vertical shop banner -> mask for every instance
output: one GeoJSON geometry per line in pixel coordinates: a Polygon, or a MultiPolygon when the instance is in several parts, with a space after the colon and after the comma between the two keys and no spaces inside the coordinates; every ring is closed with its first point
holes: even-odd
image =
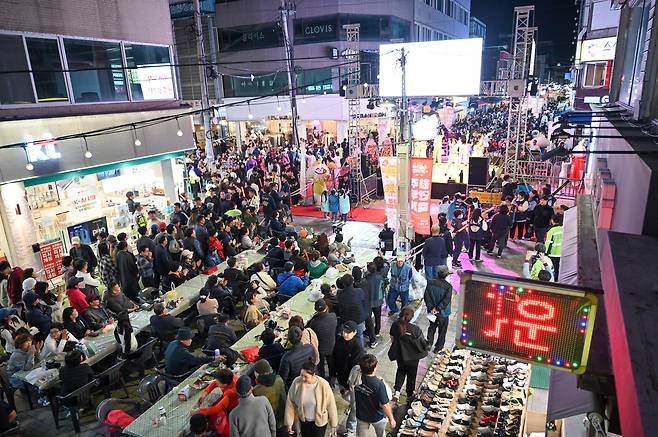
{"type": "Polygon", "coordinates": [[[410,200],[411,221],[416,233],[423,235],[430,235],[430,213],[431,191],[433,163],[433,158],[411,158],[410,200]]]}
{"type": "Polygon", "coordinates": [[[397,157],[383,157],[379,156],[379,161],[381,172],[385,203],[386,217],[388,225],[393,229],[397,228],[397,157]]]}
{"type": "Polygon", "coordinates": [[[64,248],[62,240],[58,239],[47,243],[40,244],[40,256],[46,280],[51,280],[61,275],[61,262],[64,255],[64,248]]]}

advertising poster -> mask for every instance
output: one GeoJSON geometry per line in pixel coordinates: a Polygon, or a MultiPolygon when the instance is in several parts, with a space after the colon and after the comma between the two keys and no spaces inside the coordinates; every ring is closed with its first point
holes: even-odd
{"type": "Polygon", "coordinates": [[[411,158],[410,198],[411,221],[415,232],[422,235],[430,235],[430,213],[431,191],[433,158],[411,158]]]}
{"type": "Polygon", "coordinates": [[[40,252],[39,252],[46,280],[51,280],[61,275],[61,264],[64,253],[64,248],[62,240],[58,238],[58,240],[40,244],[40,252]]]}
{"type": "Polygon", "coordinates": [[[393,229],[397,228],[397,157],[379,157],[379,160],[382,177],[382,181],[385,203],[386,217],[388,225],[393,229]]]}
{"type": "Polygon", "coordinates": [[[107,232],[107,217],[102,217],[97,219],[96,219],[70,226],[67,229],[69,235],[69,239],[78,236],[83,244],[92,244],[96,242],[98,233],[103,231],[107,232]]]}

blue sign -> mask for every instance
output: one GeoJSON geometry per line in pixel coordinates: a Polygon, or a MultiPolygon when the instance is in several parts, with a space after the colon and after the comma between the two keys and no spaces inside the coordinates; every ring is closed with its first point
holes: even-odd
{"type": "Polygon", "coordinates": [[[100,172],[96,174],[98,180],[102,180],[120,176],[120,169],[117,168],[112,170],[104,171],[100,172]]]}

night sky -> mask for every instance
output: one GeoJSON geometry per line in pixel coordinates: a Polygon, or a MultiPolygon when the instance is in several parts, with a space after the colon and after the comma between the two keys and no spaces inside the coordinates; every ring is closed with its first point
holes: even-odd
{"type": "Polygon", "coordinates": [[[574,36],[573,31],[576,27],[575,17],[578,11],[575,0],[536,0],[532,1],[508,0],[471,0],[471,14],[486,24],[487,28],[486,45],[510,45],[514,22],[513,8],[517,6],[535,5],[535,25],[538,29],[538,35],[539,45],[538,54],[551,54],[550,63],[571,64],[571,58],[575,52],[575,47],[572,43],[574,36]],[[552,40],[552,44],[547,43],[552,40]]]}

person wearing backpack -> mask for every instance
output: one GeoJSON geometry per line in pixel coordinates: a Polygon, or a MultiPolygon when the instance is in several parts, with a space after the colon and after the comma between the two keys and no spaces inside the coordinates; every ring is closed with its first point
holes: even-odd
{"type": "Polygon", "coordinates": [[[472,212],[471,217],[468,222],[468,231],[470,243],[469,246],[469,258],[471,262],[475,261],[480,262],[480,258],[482,242],[488,229],[487,222],[482,217],[480,208],[475,208],[472,212]],[[473,258],[475,250],[475,258],[473,258]]]}
{"type": "Polygon", "coordinates": [[[427,334],[427,340],[430,347],[432,345],[436,331],[438,330],[438,336],[433,352],[437,353],[444,347],[451,309],[451,301],[453,289],[452,285],[445,279],[449,274],[449,270],[447,266],[439,266],[437,277],[428,282],[424,295],[424,299],[427,309],[430,322],[427,334]]]}

